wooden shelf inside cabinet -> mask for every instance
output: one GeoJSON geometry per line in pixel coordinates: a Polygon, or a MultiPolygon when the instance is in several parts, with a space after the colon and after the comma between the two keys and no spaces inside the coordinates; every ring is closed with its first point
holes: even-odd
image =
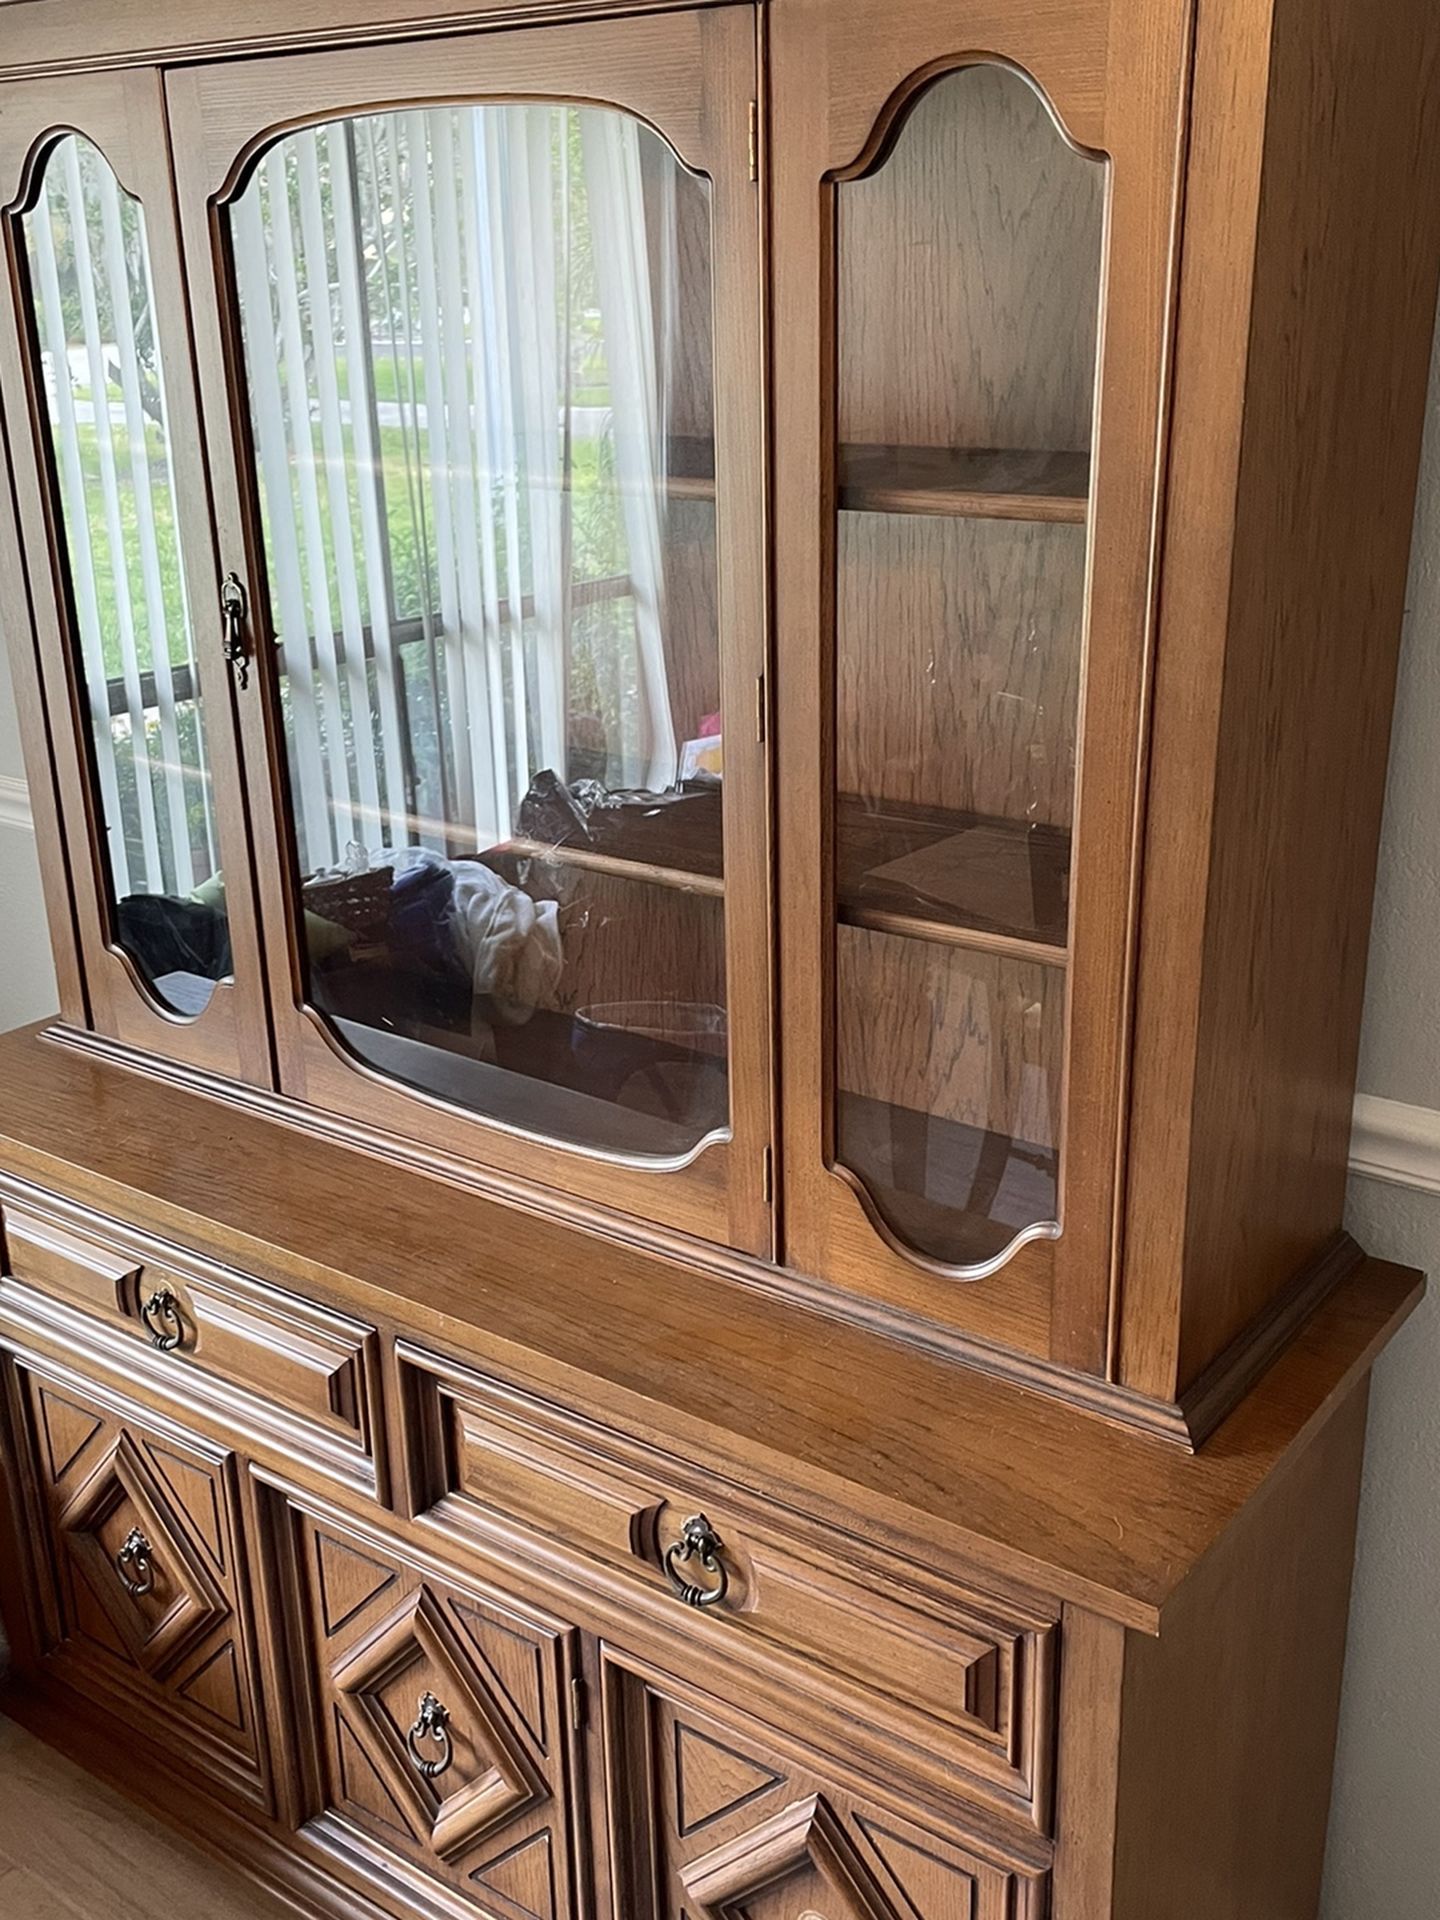
{"type": "Polygon", "coordinates": [[[1067,912],[1070,835],[1062,828],[891,802],[872,802],[842,795],[837,822],[837,889],[841,922],[855,927],[953,945],[1060,968],[1067,964],[1067,912]]]}
{"type": "MultiPolygon", "coordinates": [[[[1082,451],[924,447],[887,444],[845,444],[838,454],[838,504],[842,511],[1016,520],[1056,524],[1084,524],[1088,510],[1090,456],[1082,451]]],[[[713,442],[695,437],[674,435],[667,446],[666,492],[671,499],[714,499],[715,493],[713,442]]]]}
{"type": "MultiPolygon", "coordinates": [[[[837,825],[839,912],[845,925],[963,947],[1054,967],[1065,967],[1069,833],[1061,828],[890,802],[871,803],[852,795],[842,797],[837,825]]],[[[591,814],[584,839],[553,841],[516,835],[487,857],[531,860],[719,898],[724,894],[719,788],[658,801],[653,808],[627,807],[591,814]]]]}
{"type": "Polygon", "coordinates": [[[1088,511],[1089,457],[1085,452],[1068,452],[849,444],[840,446],[838,458],[838,497],[840,509],[856,512],[1006,519],[1083,525],[1088,511]]]}

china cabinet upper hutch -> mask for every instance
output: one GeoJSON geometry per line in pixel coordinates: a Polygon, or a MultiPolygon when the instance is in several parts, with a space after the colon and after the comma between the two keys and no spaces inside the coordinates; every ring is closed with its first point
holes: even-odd
{"type": "Polygon", "coordinates": [[[1340,1230],[1365,952],[1440,246],[1440,21],[1408,0],[790,0],[668,7],[614,0],[7,1],[0,8],[0,605],[21,713],[61,1001],[59,1020],[0,1042],[0,1592],[14,1649],[11,1708],[315,1913],[535,1920],[1307,1920],[1318,1898],[1369,1366],[1419,1293],[1340,1230]]]}

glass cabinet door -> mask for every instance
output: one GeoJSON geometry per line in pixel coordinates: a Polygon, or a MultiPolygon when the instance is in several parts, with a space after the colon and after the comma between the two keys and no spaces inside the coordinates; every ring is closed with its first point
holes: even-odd
{"type": "MultiPolygon", "coordinates": [[[[577,104],[534,34],[505,36],[521,69],[544,78],[545,99],[452,99],[416,88],[413,105],[333,114],[261,142],[225,196],[223,233],[246,429],[241,443],[264,587],[256,592],[258,665],[270,689],[295,972],[322,1083],[349,1104],[379,1085],[422,1096],[388,1108],[409,1131],[439,1106],[525,1140],[571,1150],[662,1184],[728,1146],[736,1131],[734,954],[751,932],[734,813],[762,804],[753,698],[734,715],[734,657],[761,665],[759,619],[746,631],[732,577],[749,507],[730,503],[716,372],[730,349],[719,277],[746,278],[747,259],[717,260],[727,180],[745,166],[743,149],[708,168],[624,102],[645,38],[609,28],[594,43],[616,72],[616,105],[577,104]]],[[[316,109],[335,64],[282,63],[316,109]]],[[[697,101],[722,79],[703,64],[682,86],[697,101]]],[[[564,34],[572,64],[591,34],[564,34]]]]}
{"type": "Polygon", "coordinates": [[[783,634],[778,702],[787,1259],[888,1310],[1073,1366],[1104,1369],[1128,1018],[1128,953],[1174,214],[1184,9],[1111,0],[1108,35],[1078,11],[1061,18],[975,0],[883,16],[855,0],[776,21],[776,99],[799,98],[824,74],[824,111],[777,121],[776,336],[777,629],[783,634]]]}
{"type": "Polygon", "coordinates": [[[183,309],[176,297],[177,269],[158,81],[142,75],[86,78],[69,104],[83,130],[45,135],[55,103],[54,89],[14,87],[0,103],[17,147],[28,122],[38,129],[6,224],[17,298],[14,320],[32,408],[16,474],[31,566],[49,548],[54,588],[35,593],[52,683],[51,714],[81,716],[63,749],[74,803],[66,837],[73,858],[93,846],[93,883],[79,904],[86,984],[95,1025],[113,1035],[221,1070],[268,1077],[268,1056],[234,756],[183,309]],[[144,100],[155,120],[155,143],[137,148],[128,104],[144,100]]]}
{"type": "Polygon", "coordinates": [[[838,377],[835,849],[837,1084],[835,1150],[887,1230],[904,1249],[956,1271],[980,1273],[1024,1240],[1058,1233],[1070,889],[1079,694],[1086,619],[1087,517],[1106,165],[1067,143],[1037,90],[1011,68],[972,65],[938,79],[914,104],[876,170],[837,187],[838,377]]]}

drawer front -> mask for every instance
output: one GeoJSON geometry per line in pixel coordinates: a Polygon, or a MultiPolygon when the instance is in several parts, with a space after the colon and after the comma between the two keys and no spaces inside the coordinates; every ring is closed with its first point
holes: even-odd
{"type": "Polygon", "coordinates": [[[308,1835],[330,1858],[358,1863],[366,1888],[402,1911],[568,1920],[578,1912],[569,1787],[577,1767],[568,1702],[578,1659],[577,1635],[492,1591],[465,1587],[398,1551],[386,1535],[334,1513],[312,1514],[271,1495],[277,1518],[267,1531],[282,1560],[277,1572],[291,1653],[306,1664],[304,1696],[316,1704],[308,1835]]]}
{"type": "Polygon", "coordinates": [[[719,1704],[607,1650],[605,1668],[607,1772],[612,1784],[609,1837],[619,1912],[631,1920],[820,1920],[1016,1920],[1039,1920],[1047,1910],[1050,1865],[1043,1848],[1028,1859],[979,1839],[960,1841],[917,1826],[909,1811],[880,1801],[841,1775],[818,1771],[810,1759],[719,1704]]]}
{"type": "Polygon", "coordinates": [[[541,1556],[579,1588],[597,1584],[743,1659],[782,1709],[801,1687],[822,1723],[847,1743],[857,1720],[898,1748],[902,1763],[952,1790],[957,1774],[1039,1825],[1048,1818],[1055,1629],[1050,1618],[933,1579],[917,1568],[774,1510],[537,1400],[404,1350],[406,1378],[420,1384],[406,1396],[429,1449],[431,1485],[447,1517],[500,1539],[519,1525],[522,1551],[541,1556]],[[710,1538],[688,1523],[704,1519],[710,1538]]]}
{"type": "Polygon", "coordinates": [[[136,1236],[92,1230],[62,1213],[7,1203],[3,1212],[7,1276],[74,1305],[137,1341],[158,1362],[211,1379],[227,1390],[237,1388],[311,1438],[313,1446],[368,1491],[374,1491],[378,1341],[366,1325],[250,1277],[136,1236]]]}
{"type": "Polygon", "coordinates": [[[8,1387],[20,1455],[20,1481],[35,1518],[37,1601],[46,1664],[57,1677],[111,1709],[171,1765],[195,1767],[249,1799],[266,1805],[263,1726],[246,1604],[240,1586],[235,1462],[233,1457],[152,1416],[141,1416],[71,1375],[7,1361],[8,1387]]]}

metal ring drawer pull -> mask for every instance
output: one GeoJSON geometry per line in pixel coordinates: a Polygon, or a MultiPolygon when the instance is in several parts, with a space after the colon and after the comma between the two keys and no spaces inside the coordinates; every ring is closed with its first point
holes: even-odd
{"type": "Polygon", "coordinates": [[[453,1748],[448,1728],[449,1716],[447,1708],[428,1690],[420,1697],[416,1720],[407,1735],[407,1745],[412,1761],[423,1778],[433,1780],[446,1772],[453,1761],[453,1748]],[[434,1757],[426,1758],[419,1748],[419,1743],[426,1738],[440,1750],[434,1757]]]}
{"type": "Polygon", "coordinates": [[[174,1352],[182,1346],[185,1328],[176,1297],[169,1288],[159,1288],[140,1307],[140,1318],[150,1334],[153,1346],[163,1352],[174,1352]]]}
{"type": "Polygon", "coordinates": [[[115,1564],[122,1583],[132,1598],[139,1598],[151,1593],[154,1583],[154,1570],[150,1543],[138,1528],[133,1528],[115,1556],[115,1564]]]}
{"type": "Polygon", "coordinates": [[[714,1607],[723,1603],[729,1590],[729,1572],[718,1554],[723,1544],[703,1513],[685,1519],[680,1536],[665,1553],[663,1567],[673,1591],[687,1605],[698,1608],[714,1607]],[[692,1561],[697,1559],[701,1569],[710,1576],[712,1584],[702,1585],[684,1576],[679,1569],[692,1561]]]}

